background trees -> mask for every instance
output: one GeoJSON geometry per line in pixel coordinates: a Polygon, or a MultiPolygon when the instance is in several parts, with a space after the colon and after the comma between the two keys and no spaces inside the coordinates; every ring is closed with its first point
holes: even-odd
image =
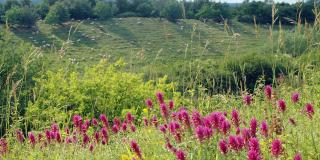
{"type": "Polygon", "coordinates": [[[45,19],[46,22],[50,24],[56,23],[60,24],[68,20],[69,20],[70,17],[68,9],[65,7],[63,3],[59,2],[57,3],[56,3],[52,6],[51,6],[49,11],[45,19]]]}
{"type": "Polygon", "coordinates": [[[94,15],[98,17],[99,19],[104,20],[112,17],[113,15],[112,6],[106,2],[102,1],[98,1],[100,2],[97,2],[95,7],[94,10],[94,15]]]}

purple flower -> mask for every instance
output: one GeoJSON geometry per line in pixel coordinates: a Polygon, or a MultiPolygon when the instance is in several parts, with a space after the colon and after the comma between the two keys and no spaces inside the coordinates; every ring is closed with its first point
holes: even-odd
{"type": "Polygon", "coordinates": [[[204,126],[200,125],[196,127],[195,132],[196,137],[198,138],[201,143],[204,139],[205,137],[205,130],[204,126]]]}
{"type": "Polygon", "coordinates": [[[238,141],[236,137],[237,136],[230,135],[229,138],[229,142],[231,149],[236,150],[234,151],[238,151],[239,150],[239,146],[238,141]]]}
{"type": "Polygon", "coordinates": [[[31,131],[28,135],[28,137],[30,141],[30,143],[34,146],[36,142],[36,140],[35,136],[31,131]]]}
{"type": "Polygon", "coordinates": [[[286,104],[284,100],[283,99],[279,99],[281,100],[278,100],[278,106],[281,112],[284,112],[286,109],[286,104]]]}
{"type": "Polygon", "coordinates": [[[120,119],[117,117],[116,116],[113,120],[113,124],[119,127],[121,123],[120,119]]]}
{"type": "Polygon", "coordinates": [[[270,100],[272,97],[272,87],[270,85],[266,85],[268,86],[265,86],[264,91],[266,98],[270,100]]]}
{"type": "Polygon", "coordinates": [[[298,102],[300,98],[300,94],[296,92],[292,94],[291,99],[293,103],[297,103],[298,102]]]}
{"type": "Polygon", "coordinates": [[[123,132],[126,132],[127,128],[127,123],[125,122],[123,122],[121,128],[123,132]]]}
{"type": "Polygon", "coordinates": [[[92,120],[92,124],[96,127],[98,126],[98,122],[97,119],[93,118],[92,120]]]}
{"type": "Polygon", "coordinates": [[[282,144],[280,140],[278,139],[276,139],[272,142],[271,147],[271,152],[274,157],[279,157],[282,151],[282,144]]]}
{"type": "Polygon", "coordinates": [[[83,137],[83,144],[85,145],[90,141],[90,137],[86,134],[84,134],[83,137]]]}
{"type": "Polygon", "coordinates": [[[134,118],[134,117],[129,111],[126,116],[126,118],[128,122],[129,123],[133,122],[134,118]]]}
{"type": "Polygon", "coordinates": [[[136,131],[136,129],[135,125],[132,124],[130,127],[131,131],[134,132],[136,131]]]}
{"type": "Polygon", "coordinates": [[[222,154],[226,155],[228,152],[228,145],[226,141],[224,140],[220,140],[218,146],[219,144],[219,149],[222,154]]]}
{"type": "Polygon", "coordinates": [[[120,129],[119,130],[119,126],[115,125],[113,125],[112,128],[112,132],[116,134],[118,133],[120,129]]]}
{"type": "Polygon", "coordinates": [[[74,115],[73,118],[73,123],[75,127],[81,127],[82,125],[82,117],[78,115],[74,115]]]}
{"type": "Polygon", "coordinates": [[[144,126],[148,126],[149,124],[148,119],[145,117],[143,117],[144,126]]]}
{"type": "Polygon", "coordinates": [[[22,143],[24,141],[24,137],[23,133],[19,130],[16,130],[16,135],[18,142],[22,143]]]}
{"type": "Polygon", "coordinates": [[[260,148],[259,141],[257,138],[250,138],[249,143],[249,149],[252,150],[253,150],[259,153],[260,152],[260,148]]]}
{"type": "Polygon", "coordinates": [[[159,128],[160,131],[165,134],[166,132],[166,127],[164,125],[160,125],[159,128]]]}
{"type": "Polygon", "coordinates": [[[153,103],[151,99],[147,99],[146,101],[146,105],[150,108],[153,108],[153,103]]]}
{"type": "Polygon", "coordinates": [[[249,150],[247,154],[247,159],[250,160],[261,160],[262,158],[260,156],[259,152],[258,152],[255,150],[249,150]]]}
{"type": "Polygon", "coordinates": [[[183,151],[179,149],[180,150],[177,150],[175,154],[176,154],[176,156],[177,160],[185,160],[185,158],[186,160],[185,155],[183,151]]]}
{"type": "Polygon", "coordinates": [[[142,158],[142,154],[140,148],[135,140],[132,140],[130,143],[130,145],[131,149],[135,152],[140,159],[142,158]]]}
{"type": "Polygon", "coordinates": [[[301,153],[297,153],[294,158],[294,160],[302,160],[302,156],[301,153]]]}
{"type": "Polygon", "coordinates": [[[176,130],[180,129],[180,126],[178,122],[174,121],[173,121],[171,122],[170,122],[168,127],[170,132],[173,134],[176,133],[176,130]]]}
{"type": "Polygon", "coordinates": [[[252,118],[250,122],[250,128],[251,136],[253,137],[257,136],[256,135],[258,124],[257,120],[254,118],[252,118]]]}
{"type": "Polygon", "coordinates": [[[223,134],[226,135],[228,134],[226,133],[229,133],[231,126],[228,120],[224,120],[221,124],[221,125],[220,129],[223,134]]]}
{"type": "Polygon", "coordinates": [[[156,127],[158,127],[158,120],[156,115],[154,115],[151,120],[153,125],[156,127]]]}
{"type": "Polygon", "coordinates": [[[245,95],[243,98],[243,103],[248,106],[252,104],[253,98],[252,100],[252,96],[248,95],[245,95]]]}
{"type": "MultiPolygon", "coordinates": [[[[102,137],[107,139],[108,137],[108,131],[106,127],[103,127],[101,130],[102,137]]],[[[116,131],[113,132],[117,133],[118,132],[118,128],[116,131]]],[[[97,137],[99,135],[98,133],[97,137]]]]}
{"type": "Polygon", "coordinates": [[[102,121],[104,126],[107,127],[109,126],[108,121],[108,120],[105,114],[101,114],[99,117],[101,121],[102,121]]]}
{"type": "Polygon", "coordinates": [[[169,113],[167,107],[165,103],[161,103],[163,104],[160,104],[161,114],[164,119],[168,119],[169,115],[169,113]]]}
{"type": "Polygon", "coordinates": [[[187,109],[181,108],[179,112],[178,113],[178,118],[180,122],[181,122],[189,128],[190,128],[190,118],[188,112],[185,110],[187,109]]]}
{"type": "Polygon", "coordinates": [[[59,128],[57,124],[55,123],[54,122],[51,126],[51,131],[56,132],[58,132],[59,128]]]}
{"type": "Polygon", "coordinates": [[[239,127],[240,123],[240,119],[238,111],[235,109],[233,109],[231,115],[232,116],[231,119],[233,123],[236,127],[239,127]]]}
{"type": "Polygon", "coordinates": [[[159,92],[156,93],[156,94],[159,104],[163,104],[164,102],[163,93],[159,92]]]}
{"type": "Polygon", "coordinates": [[[195,109],[192,113],[192,122],[194,126],[202,125],[202,117],[200,113],[196,110],[195,109]]]}
{"type": "Polygon", "coordinates": [[[174,106],[174,102],[175,101],[171,100],[169,102],[169,109],[172,110],[173,110],[174,106]]]}
{"type": "Polygon", "coordinates": [[[268,137],[268,125],[266,121],[263,121],[261,124],[261,135],[265,136],[263,137],[268,137]]]}
{"type": "Polygon", "coordinates": [[[314,109],[311,103],[307,103],[309,104],[306,104],[305,109],[307,114],[310,119],[313,117],[314,113],[314,109]]]}
{"type": "Polygon", "coordinates": [[[92,144],[90,144],[89,148],[90,152],[93,152],[94,148],[94,145],[92,144]]]}

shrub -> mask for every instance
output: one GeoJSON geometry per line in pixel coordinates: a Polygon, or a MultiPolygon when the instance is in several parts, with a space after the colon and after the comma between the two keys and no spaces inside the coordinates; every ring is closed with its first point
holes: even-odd
{"type": "Polygon", "coordinates": [[[117,17],[139,17],[142,16],[138,13],[132,12],[123,12],[125,13],[118,14],[117,17]]]}
{"type": "Polygon", "coordinates": [[[4,7],[5,11],[9,10],[14,7],[19,7],[20,5],[19,1],[17,0],[6,0],[4,4],[4,7]]]}
{"type": "Polygon", "coordinates": [[[73,0],[69,2],[71,3],[70,4],[69,9],[70,17],[76,19],[84,19],[89,18],[93,16],[93,12],[91,4],[88,0],[73,0]]]}
{"type": "Polygon", "coordinates": [[[181,6],[179,2],[173,1],[175,2],[168,3],[167,5],[164,9],[164,15],[167,19],[168,20],[172,22],[174,22],[178,19],[182,17],[182,10],[181,6]]]}
{"type": "Polygon", "coordinates": [[[144,3],[143,3],[137,6],[136,11],[142,15],[144,17],[150,17],[153,10],[153,9],[152,5],[146,2],[144,3]]]}
{"type": "Polygon", "coordinates": [[[41,3],[37,5],[36,4],[35,10],[36,8],[36,12],[41,19],[44,19],[48,13],[49,11],[49,4],[47,3],[41,3]]]}
{"type": "Polygon", "coordinates": [[[95,17],[96,15],[99,19],[103,20],[111,18],[113,15],[112,9],[111,5],[106,2],[100,1],[98,2],[97,3],[94,9],[94,11],[95,17]]]}
{"type": "Polygon", "coordinates": [[[108,117],[119,116],[123,110],[130,109],[135,111],[139,116],[145,106],[145,99],[153,96],[158,89],[166,92],[170,92],[172,97],[173,83],[166,84],[164,79],[158,82],[156,87],[152,84],[155,82],[151,82],[144,83],[141,77],[138,75],[121,71],[122,61],[108,66],[104,60],[101,63],[93,67],[88,68],[84,70],[83,75],[75,71],[66,73],[65,71],[61,70],[57,72],[48,72],[43,76],[36,79],[35,95],[37,95],[35,101],[31,102],[27,110],[27,116],[32,120],[34,125],[38,126],[40,122],[52,121],[66,121],[72,114],[91,115],[99,116],[97,115],[104,112],[108,117]]]}
{"type": "Polygon", "coordinates": [[[32,27],[36,22],[36,18],[37,18],[36,14],[33,9],[32,9],[28,7],[13,7],[5,13],[5,19],[9,21],[7,22],[12,25],[16,25],[24,27],[32,27]]]}
{"type": "Polygon", "coordinates": [[[196,15],[196,18],[200,19],[204,18],[207,19],[211,19],[215,21],[223,21],[225,19],[230,18],[230,14],[231,16],[229,9],[227,5],[219,3],[215,3],[211,4],[203,5],[196,15]]]}
{"type": "Polygon", "coordinates": [[[68,20],[69,20],[70,16],[68,10],[64,5],[64,4],[59,2],[57,3],[56,3],[52,6],[51,6],[49,11],[47,15],[46,16],[45,21],[50,24],[54,24],[56,23],[60,24],[68,20]]]}

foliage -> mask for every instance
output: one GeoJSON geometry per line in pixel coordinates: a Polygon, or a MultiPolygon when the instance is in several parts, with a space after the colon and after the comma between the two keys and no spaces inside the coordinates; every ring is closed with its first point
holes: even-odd
{"type": "Polygon", "coordinates": [[[106,2],[102,1],[101,1],[97,2],[97,3],[94,9],[95,16],[102,20],[108,19],[112,17],[113,15],[112,6],[106,2]]]}
{"type": "Polygon", "coordinates": [[[48,13],[49,11],[49,5],[50,4],[46,3],[42,2],[44,3],[37,4],[35,8],[36,8],[36,12],[41,19],[44,19],[48,13]]]}
{"type": "Polygon", "coordinates": [[[69,6],[69,10],[70,18],[78,19],[82,19],[91,18],[93,16],[93,12],[92,5],[89,1],[90,0],[72,0],[68,2],[69,6]]]}
{"type": "Polygon", "coordinates": [[[24,7],[14,7],[7,11],[6,11],[5,15],[5,19],[7,20],[10,25],[17,25],[23,27],[33,27],[36,22],[36,20],[37,16],[35,12],[32,8],[24,7]]]}
{"type": "Polygon", "coordinates": [[[174,85],[171,83],[166,85],[166,79],[160,79],[154,87],[152,81],[144,83],[140,76],[135,74],[120,71],[120,69],[123,64],[119,62],[108,66],[104,60],[101,63],[93,67],[85,69],[83,75],[76,71],[66,72],[62,70],[55,72],[48,72],[44,75],[36,80],[35,95],[36,93],[35,101],[31,101],[27,109],[26,115],[34,126],[44,126],[43,122],[58,121],[67,122],[73,114],[89,115],[96,116],[101,113],[105,113],[108,117],[115,116],[119,116],[126,109],[130,109],[139,115],[140,115],[145,105],[144,100],[154,94],[158,90],[164,91],[172,96],[174,94],[174,85]]]}
{"type": "Polygon", "coordinates": [[[167,4],[167,5],[164,9],[164,15],[167,19],[168,20],[172,22],[175,22],[177,19],[182,18],[182,10],[181,6],[179,2],[174,1],[167,4]]]}
{"type": "Polygon", "coordinates": [[[68,10],[64,5],[64,4],[59,2],[57,3],[56,3],[52,6],[51,6],[47,15],[46,16],[45,21],[50,24],[54,24],[56,23],[60,24],[68,20],[69,20],[70,16],[68,10]]]}
{"type": "Polygon", "coordinates": [[[20,5],[19,1],[17,0],[6,0],[4,4],[4,8],[6,12],[7,11],[14,7],[19,7],[20,5]]]}
{"type": "Polygon", "coordinates": [[[220,22],[226,20],[224,19],[229,19],[231,15],[227,4],[215,3],[211,4],[203,5],[196,15],[197,19],[211,19],[215,21],[219,21],[220,22]]]}
{"type": "Polygon", "coordinates": [[[141,14],[141,16],[146,17],[150,17],[153,10],[153,8],[151,4],[146,2],[145,3],[139,4],[136,9],[137,12],[141,14]]]}

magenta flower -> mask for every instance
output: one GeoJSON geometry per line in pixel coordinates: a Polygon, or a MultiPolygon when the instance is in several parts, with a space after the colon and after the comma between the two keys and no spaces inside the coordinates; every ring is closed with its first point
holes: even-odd
{"type": "Polygon", "coordinates": [[[82,125],[82,117],[79,115],[74,115],[73,118],[73,123],[75,127],[81,127],[82,125]]]}
{"type": "Polygon", "coordinates": [[[245,145],[245,141],[243,137],[241,136],[236,136],[237,141],[238,145],[238,150],[241,150],[245,145]]]}
{"type": "Polygon", "coordinates": [[[120,119],[117,117],[116,116],[113,120],[113,124],[119,127],[121,123],[120,119]]]}
{"type": "Polygon", "coordinates": [[[16,137],[18,142],[22,143],[24,140],[24,135],[23,134],[20,130],[16,130],[16,137]]]}
{"type": "Polygon", "coordinates": [[[293,93],[291,97],[291,99],[293,103],[297,103],[298,102],[300,98],[300,94],[296,92],[297,93],[293,93]]]}
{"type": "Polygon", "coordinates": [[[294,158],[294,160],[302,160],[302,156],[301,153],[297,153],[294,158]]]}
{"type": "Polygon", "coordinates": [[[282,152],[282,144],[280,140],[278,139],[276,139],[272,142],[271,147],[271,152],[274,157],[279,157],[282,152]]]}
{"type": "Polygon", "coordinates": [[[126,132],[127,128],[127,123],[125,122],[123,122],[121,128],[123,132],[126,132]]]}
{"type": "Polygon", "coordinates": [[[1,157],[7,153],[8,151],[8,143],[6,139],[5,138],[1,138],[0,141],[0,148],[1,146],[0,151],[0,157],[1,157]]]}
{"type": "Polygon", "coordinates": [[[171,100],[169,102],[169,109],[172,110],[173,110],[174,106],[174,102],[175,101],[171,100]]]}
{"type": "Polygon", "coordinates": [[[195,109],[192,113],[191,117],[193,125],[195,126],[202,125],[202,117],[200,113],[196,110],[195,109]]]}
{"type": "Polygon", "coordinates": [[[42,133],[38,133],[38,134],[37,138],[38,136],[38,141],[41,141],[43,137],[42,133]]]}
{"type": "Polygon", "coordinates": [[[83,144],[86,145],[89,141],[90,143],[90,137],[86,134],[84,134],[83,137],[83,144]]]}
{"type": "Polygon", "coordinates": [[[294,118],[289,118],[289,121],[291,125],[296,126],[296,122],[294,118]]]}
{"type": "Polygon", "coordinates": [[[99,117],[101,121],[102,121],[104,126],[107,127],[109,126],[107,117],[105,116],[107,115],[101,114],[99,117]]]}
{"type": "Polygon", "coordinates": [[[236,135],[238,135],[242,132],[241,131],[240,127],[237,127],[236,130],[236,135]]]}
{"type": "Polygon", "coordinates": [[[222,154],[225,155],[228,153],[228,145],[226,141],[224,140],[220,140],[219,143],[219,149],[222,154]]]}
{"type": "Polygon", "coordinates": [[[185,110],[187,109],[181,108],[179,112],[178,113],[178,117],[179,121],[183,123],[187,128],[190,128],[190,118],[188,112],[185,110]]]}
{"type": "Polygon", "coordinates": [[[166,127],[164,125],[160,125],[159,128],[160,131],[165,134],[166,132],[166,127]]]}
{"type": "Polygon", "coordinates": [[[31,132],[28,134],[28,137],[30,141],[30,142],[32,145],[33,147],[35,145],[36,141],[35,135],[31,132]]]}
{"type": "Polygon", "coordinates": [[[96,131],[95,130],[94,135],[95,141],[98,143],[100,140],[100,133],[96,131]]]}
{"type": "Polygon", "coordinates": [[[144,126],[148,126],[149,124],[148,119],[145,117],[143,117],[144,126]]]}
{"type": "Polygon", "coordinates": [[[174,153],[178,152],[177,151],[177,149],[171,144],[169,139],[167,137],[166,140],[166,145],[165,145],[167,149],[174,153]]]}
{"type": "Polygon", "coordinates": [[[247,159],[250,160],[262,160],[262,159],[259,152],[255,150],[249,150],[247,154],[247,159]]]}
{"type": "Polygon", "coordinates": [[[196,137],[198,138],[201,143],[205,138],[205,127],[201,125],[200,125],[196,127],[195,132],[196,137]]]}
{"type": "MultiPolygon", "coordinates": [[[[102,137],[104,138],[108,138],[108,131],[106,127],[103,127],[101,130],[102,137]]],[[[117,131],[119,130],[115,131],[113,132],[115,133],[119,132],[117,131]]]]}
{"type": "Polygon", "coordinates": [[[176,156],[177,160],[185,160],[185,158],[186,160],[185,155],[183,151],[179,149],[179,150],[176,151],[176,156]]]}
{"type": "Polygon", "coordinates": [[[241,132],[241,134],[244,139],[246,143],[248,143],[251,137],[250,132],[250,130],[246,128],[243,128],[241,132]]]}
{"type": "Polygon", "coordinates": [[[94,145],[92,144],[90,144],[89,148],[90,152],[93,152],[94,148],[94,145]]]}
{"type": "Polygon", "coordinates": [[[61,143],[62,141],[61,134],[58,132],[54,132],[55,134],[55,138],[57,141],[57,142],[61,143]]]}
{"type": "Polygon", "coordinates": [[[236,127],[239,127],[240,123],[240,119],[238,111],[235,109],[233,109],[231,115],[231,119],[233,123],[236,127]]]}
{"type": "Polygon", "coordinates": [[[136,132],[136,126],[132,124],[130,127],[131,131],[132,132],[136,132]]]}
{"type": "Polygon", "coordinates": [[[220,114],[222,113],[216,112],[212,112],[210,115],[212,123],[214,128],[216,129],[220,128],[221,122],[221,117],[224,116],[220,114]]]}
{"type": "Polygon", "coordinates": [[[252,104],[253,99],[251,95],[245,95],[243,98],[243,103],[248,106],[252,104]]]}
{"type": "Polygon", "coordinates": [[[169,116],[169,113],[167,107],[165,103],[161,103],[163,104],[160,104],[160,108],[162,117],[167,120],[169,116]]]}
{"type": "Polygon", "coordinates": [[[137,155],[140,159],[142,158],[142,154],[140,148],[135,140],[132,140],[130,144],[131,148],[137,155]]]}
{"type": "Polygon", "coordinates": [[[263,137],[268,137],[268,125],[266,121],[263,121],[261,124],[261,129],[260,127],[261,133],[261,135],[265,136],[263,137]]]}
{"type": "Polygon", "coordinates": [[[153,103],[151,99],[147,99],[146,101],[146,105],[150,108],[153,108],[153,103]]]}
{"type": "Polygon", "coordinates": [[[258,125],[258,121],[254,118],[252,118],[250,122],[250,132],[252,137],[256,137],[257,129],[258,125]]]}
{"type": "Polygon", "coordinates": [[[115,125],[113,125],[112,128],[112,132],[116,134],[118,133],[120,129],[119,126],[115,125]]]}
{"type": "Polygon", "coordinates": [[[227,135],[227,133],[229,133],[231,126],[228,120],[224,120],[221,124],[221,129],[220,127],[221,132],[225,135],[227,135]]]}
{"type": "Polygon", "coordinates": [[[72,143],[72,138],[70,137],[66,137],[65,139],[65,143],[69,144],[72,143]]]}
{"type": "Polygon", "coordinates": [[[97,119],[93,118],[91,122],[93,125],[93,126],[97,127],[98,126],[98,122],[97,119]]]}
{"type": "Polygon", "coordinates": [[[156,93],[156,94],[159,104],[163,104],[164,102],[163,93],[159,92],[156,93]]]}
{"type": "Polygon", "coordinates": [[[259,140],[256,138],[250,138],[249,143],[249,149],[257,152],[260,153],[260,149],[259,140]]]}
{"type": "Polygon", "coordinates": [[[134,117],[129,111],[126,116],[126,118],[128,122],[129,123],[133,122],[134,118],[134,117]]]}
{"type": "Polygon", "coordinates": [[[279,99],[281,100],[278,100],[278,106],[281,112],[284,112],[286,109],[286,104],[284,100],[283,99],[279,99]]]}
{"type": "Polygon", "coordinates": [[[264,91],[266,98],[270,100],[272,97],[272,87],[270,85],[266,85],[268,86],[265,86],[264,91]]]}
{"type": "Polygon", "coordinates": [[[57,124],[55,123],[54,122],[51,126],[51,131],[56,132],[58,132],[59,128],[57,124]]]}
{"type": "Polygon", "coordinates": [[[231,148],[232,149],[236,151],[240,150],[239,149],[239,146],[238,141],[236,137],[237,136],[230,135],[229,138],[229,144],[231,148]]]}
{"type": "Polygon", "coordinates": [[[51,132],[49,130],[45,130],[45,132],[46,138],[49,143],[51,142],[51,132]]]}
{"type": "Polygon", "coordinates": [[[309,104],[306,104],[305,109],[307,114],[310,119],[313,117],[314,113],[314,109],[312,104],[311,103],[307,103],[309,104]]]}
{"type": "Polygon", "coordinates": [[[68,136],[70,134],[70,130],[67,126],[65,129],[65,132],[68,136]]]}
{"type": "Polygon", "coordinates": [[[151,120],[152,124],[156,127],[158,127],[158,120],[156,115],[154,115],[151,120]]]}

